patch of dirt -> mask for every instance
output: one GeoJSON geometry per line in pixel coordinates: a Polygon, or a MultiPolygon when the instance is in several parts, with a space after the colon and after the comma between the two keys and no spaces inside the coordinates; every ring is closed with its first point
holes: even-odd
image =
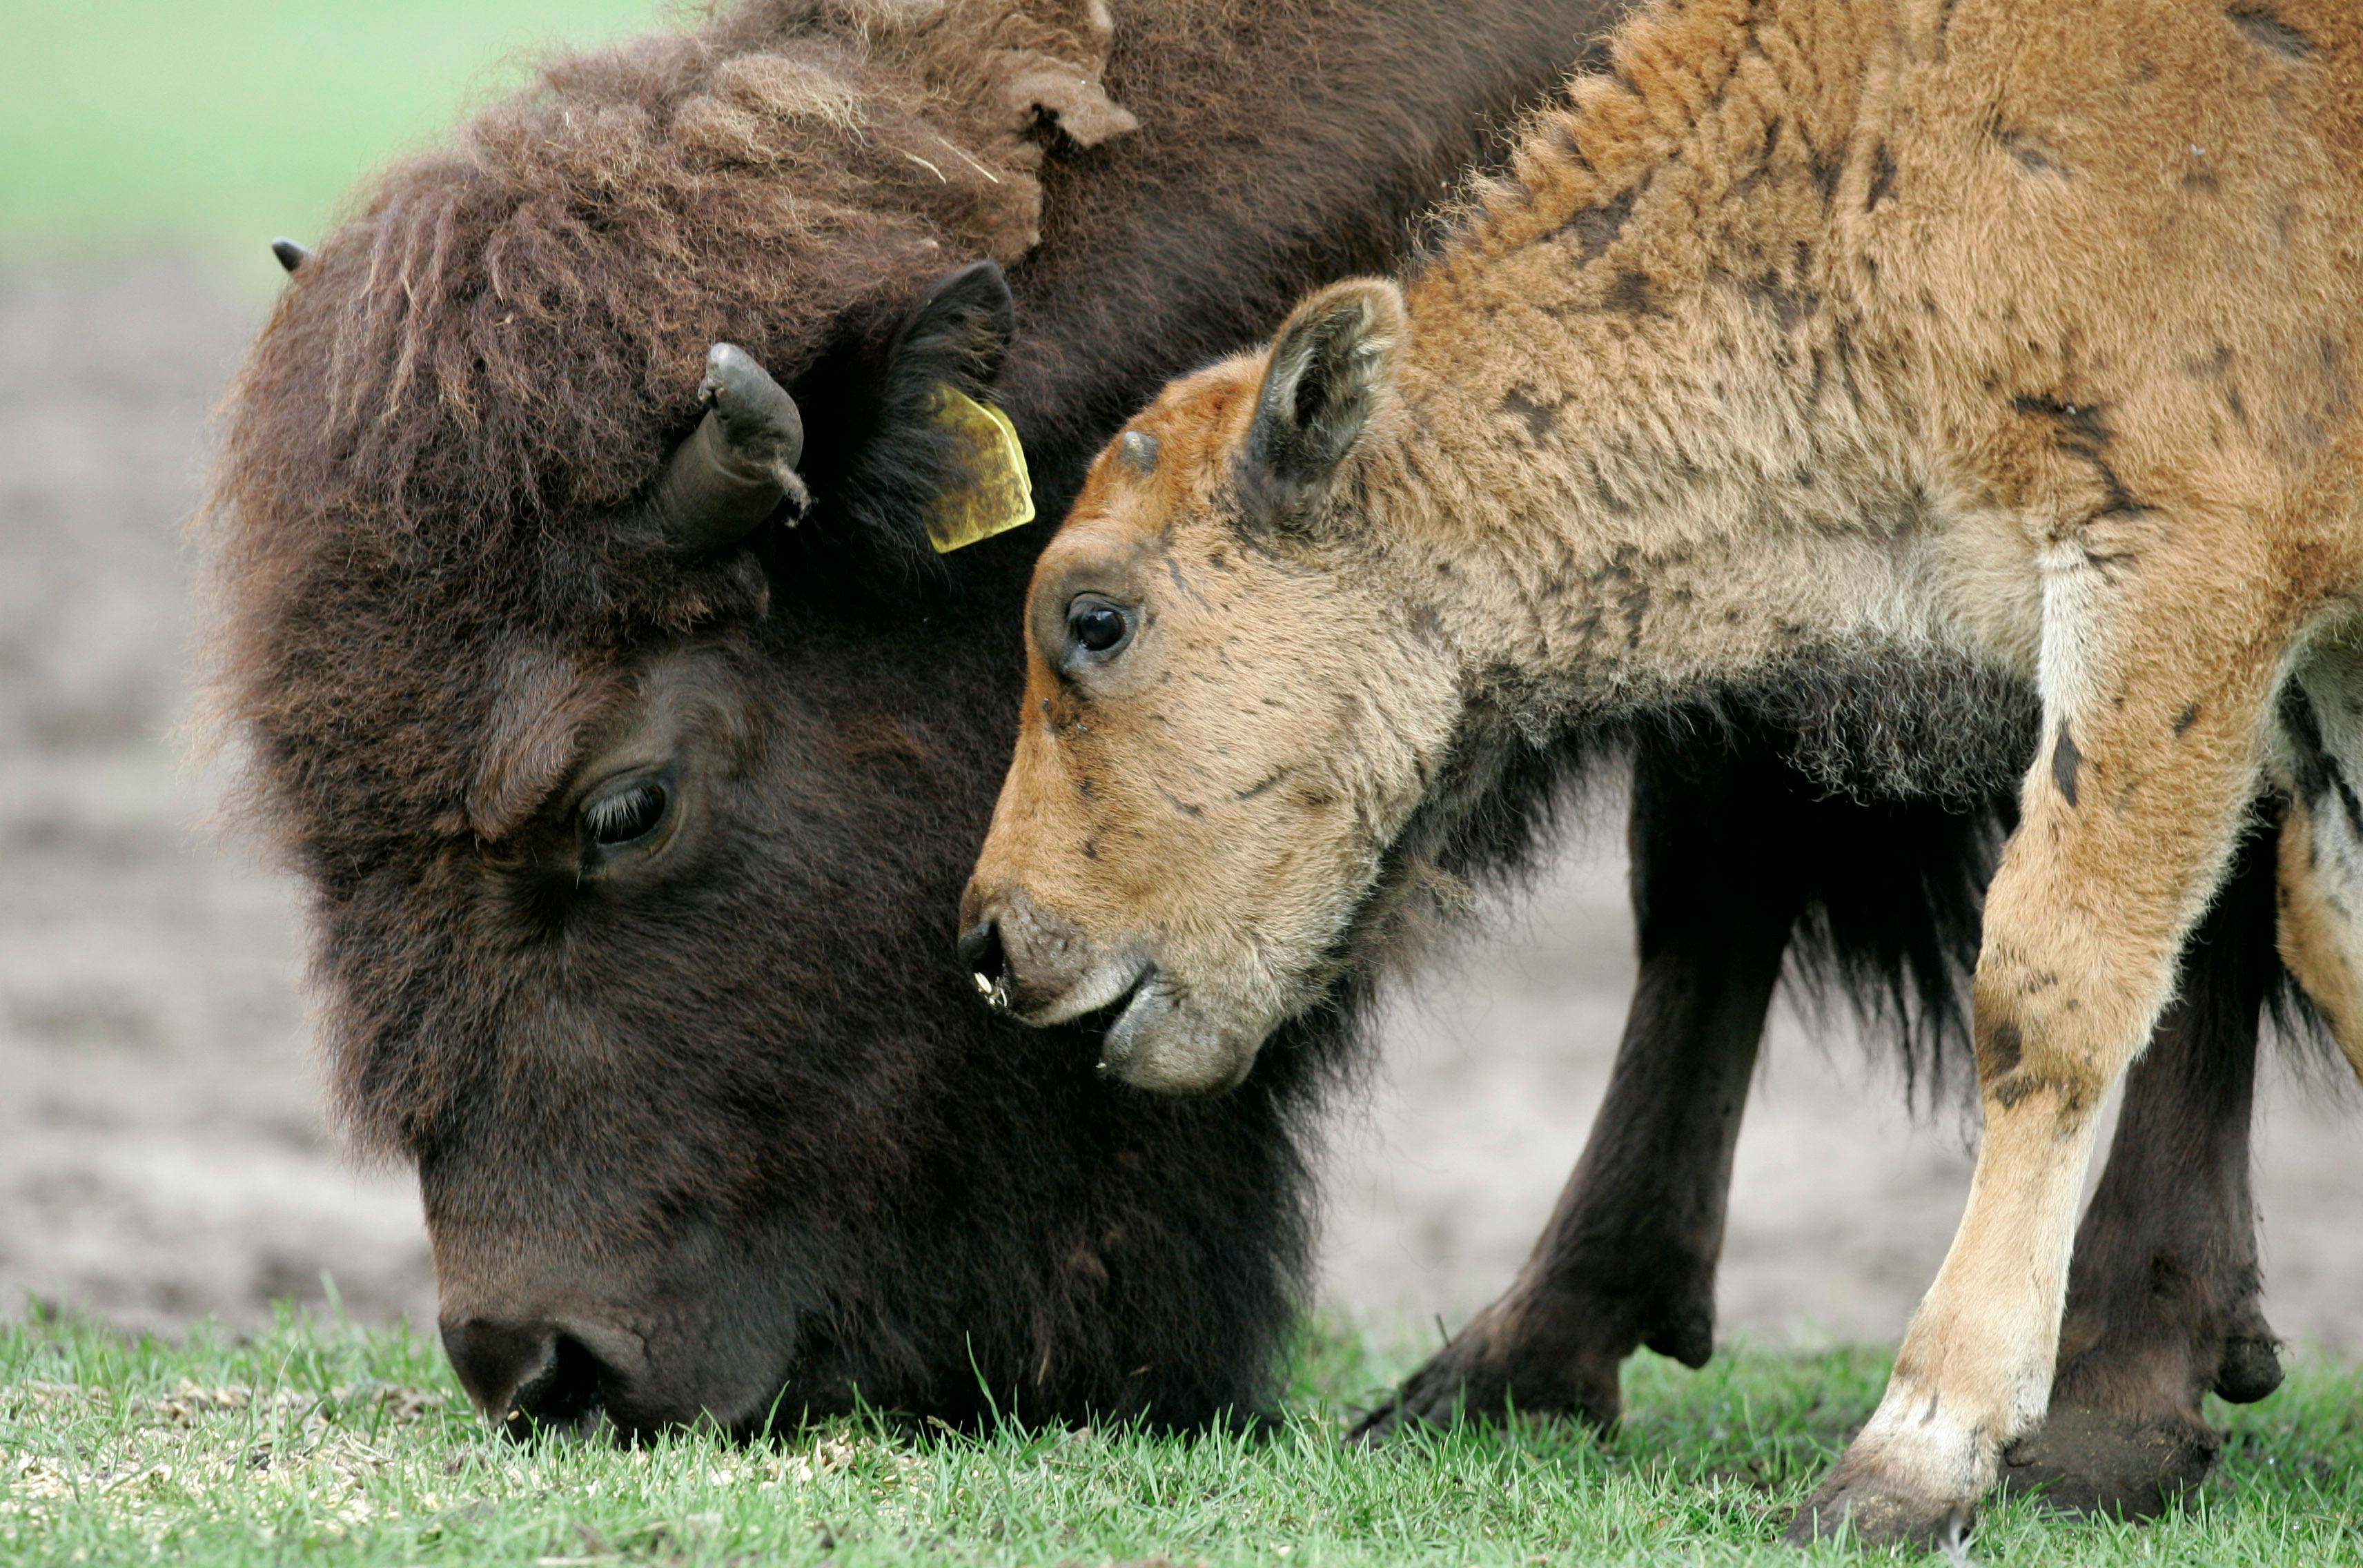
{"type": "MultiPolygon", "coordinates": [[[[175,1328],[205,1315],[252,1326],[283,1296],[320,1299],[325,1271],[356,1318],[432,1320],[432,1270],[407,1174],[351,1169],[321,1117],[304,1009],[295,890],[210,825],[221,781],[183,764],[192,624],[182,530],[196,493],[205,417],[265,305],[186,266],[162,260],[108,274],[0,273],[0,1311],[17,1312],[28,1295],[139,1327],[175,1328]]],[[[1367,1106],[1342,1126],[1333,1168],[1325,1289],[1337,1303],[1409,1324],[1458,1320],[1506,1283],[1572,1162],[1603,1085],[1632,977],[1621,865],[1613,857],[1571,860],[1518,917],[1424,977],[1385,1031],[1387,1071],[1367,1106]]],[[[1958,1218],[1970,1163],[1958,1118],[1913,1124],[1893,1082],[1864,1068],[1855,1045],[1784,1019],[1769,1048],[1743,1138],[1721,1290],[1724,1326],[1778,1340],[1892,1340],[1929,1279],[1958,1218]]],[[[2363,1122],[2272,1074],[2264,1100],[2259,1160],[2270,1318],[2283,1334],[2363,1352],[2363,1252],[2352,1239],[2363,1122]]]]}
{"type": "Polygon", "coordinates": [[[302,965],[293,887],[208,824],[220,783],[186,763],[192,622],[183,531],[196,497],[205,417],[265,306],[189,267],[161,260],[96,280],[56,272],[0,274],[0,1310],[17,1312],[28,1296],[139,1328],[174,1329],[208,1314],[242,1326],[266,1321],[275,1298],[322,1298],[325,1270],[357,1318],[432,1319],[431,1271],[414,1187],[405,1175],[357,1173],[342,1161],[318,1111],[299,984],[302,965]]]}

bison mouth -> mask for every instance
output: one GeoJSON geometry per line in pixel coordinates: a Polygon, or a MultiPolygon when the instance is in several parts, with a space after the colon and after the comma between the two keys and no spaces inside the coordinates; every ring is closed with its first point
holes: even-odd
{"type": "Polygon", "coordinates": [[[605,1371],[589,1350],[571,1335],[558,1335],[543,1369],[515,1392],[501,1422],[508,1437],[521,1440],[536,1437],[586,1440],[599,1437],[614,1429],[607,1412],[605,1384],[605,1371]]]}
{"type": "Polygon", "coordinates": [[[1098,1029],[1102,1037],[1102,1053],[1096,1068],[1102,1073],[1121,1074],[1122,1063],[1131,1053],[1138,1033],[1157,1005],[1155,999],[1162,981],[1162,973],[1155,962],[1143,960],[1135,977],[1109,1002],[1087,1020],[1088,1025],[1098,1029]]]}
{"type": "Polygon", "coordinates": [[[1116,1014],[1103,1040],[1100,1071],[1141,1089],[1173,1097],[1196,1098],[1222,1095],[1237,1086],[1252,1065],[1262,1037],[1247,1038],[1194,1005],[1190,992],[1158,966],[1147,963],[1126,993],[1118,998],[1116,1014]]]}
{"type": "Polygon", "coordinates": [[[614,1374],[584,1342],[571,1333],[517,1328],[482,1319],[445,1326],[442,1338],[446,1351],[472,1401],[493,1423],[512,1439],[590,1439],[613,1428],[607,1407],[607,1380],[614,1374]]]}

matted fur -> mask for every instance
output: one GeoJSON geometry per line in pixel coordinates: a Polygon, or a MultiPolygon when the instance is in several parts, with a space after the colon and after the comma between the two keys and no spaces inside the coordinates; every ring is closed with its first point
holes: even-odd
{"type": "Polygon", "coordinates": [[[1073,495],[1092,450],[1160,381],[1270,329],[1305,283],[1404,259],[1426,208],[1599,30],[1592,0],[1137,0],[1106,21],[1089,6],[957,0],[946,6],[748,5],[697,31],[563,60],[439,152],[392,171],[293,279],[235,393],[206,536],[224,603],[219,703],[254,754],[253,811],[306,878],[325,1047],[340,1110],[365,1143],[416,1162],[462,1379],[496,1417],[525,1372],[476,1328],[566,1334],[550,1413],[599,1391],[608,1420],[638,1430],[706,1414],[740,1428],[868,1401],[952,1417],[1134,1415],[1193,1425],[1259,1402],[1304,1282],[1312,1189],[1304,1133],[1349,1031],[1337,1017],[1307,1026],[1270,1082],[1223,1106],[1182,1110],[1100,1084],[1084,1037],[1018,1035],[977,1010],[951,958],[947,914],[985,817],[1010,695],[1007,608],[1048,529],[1023,529],[936,562],[918,510],[959,470],[882,352],[932,281],[982,256],[1006,263],[1021,328],[994,387],[981,352],[945,373],[1016,420],[1048,516],[1073,495]],[[804,414],[809,513],[704,565],[668,558],[634,504],[697,413],[692,395],[709,341],[738,341],[792,390],[804,414]],[[570,859],[583,770],[644,730],[696,765],[698,850],[619,885],[570,859]]]}

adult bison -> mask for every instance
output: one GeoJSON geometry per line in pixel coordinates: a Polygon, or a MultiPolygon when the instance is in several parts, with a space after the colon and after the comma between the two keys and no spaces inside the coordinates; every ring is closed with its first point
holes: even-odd
{"type": "MultiPolygon", "coordinates": [[[[705,1414],[735,1429],[865,1399],[942,1414],[1134,1415],[1185,1426],[1259,1401],[1306,1260],[1309,1131],[1350,1039],[1351,999],[1297,1026],[1237,1095],[1178,1106],[1102,1082],[1090,1036],[1005,1029],[975,1006],[943,940],[1006,752],[1023,585],[1047,528],[1022,528],[937,560],[923,529],[974,476],[937,388],[991,395],[1024,436],[1041,511],[1062,511],[1094,449],[1168,376],[1269,330],[1304,285],[1404,259],[1423,212],[1511,111],[1579,61],[1603,6],[1458,0],[1126,5],[966,0],[955,5],[750,4],[695,33],[567,60],[444,152],[395,171],[296,273],[232,398],[211,539],[227,606],[220,691],[254,753],[254,808],[310,886],[326,1049],[339,1105],[365,1144],[416,1163],[436,1250],[446,1341],[472,1396],[494,1418],[646,1429],[705,1414]]],[[[1431,1414],[1470,1375],[1472,1403],[1614,1414],[1614,1362],[1643,1340],[1703,1359],[1729,1133],[1791,927],[1861,995],[1893,995],[1941,1038],[1983,864],[1980,817],[1824,797],[1778,713],[1644,745],[1643,995],[1598,1142],[1550,1255],[1568,1264],[1413,1390],[1431,1414]]],[[[2170,1345],[2169,1403],[2215,1378],[2248,1244],[2245,1209],[2120,1226],[2141,1279],[2160,1224],[2222,1254],[2162,1308],[2147,1294],[2108,1318],[2107,1347],[2170,1345]]],[[[1573,753],[1533,757],[1438,862],[1459,874],[1519,862],[1573,753]]],[[[2254,1018],[2210,1036],[2243,1064],[2254,1018]]]]}

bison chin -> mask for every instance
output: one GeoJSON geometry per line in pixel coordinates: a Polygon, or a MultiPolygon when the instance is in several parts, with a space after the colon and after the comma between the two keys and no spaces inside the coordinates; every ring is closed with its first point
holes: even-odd
{"type": "Polygon", "coordinates": [[[1151,969],[1136,987],[1107,1031],[1101,1058],[1102,1070],[1137,1088],[1173,1097],[1200,1098],[1226,1094],[1242,1083],[1254,1064],[1265,1030],[1244,1031],[1207,1014],[1191,992],[1169,979],[1162,971],[1151,969]]]}

